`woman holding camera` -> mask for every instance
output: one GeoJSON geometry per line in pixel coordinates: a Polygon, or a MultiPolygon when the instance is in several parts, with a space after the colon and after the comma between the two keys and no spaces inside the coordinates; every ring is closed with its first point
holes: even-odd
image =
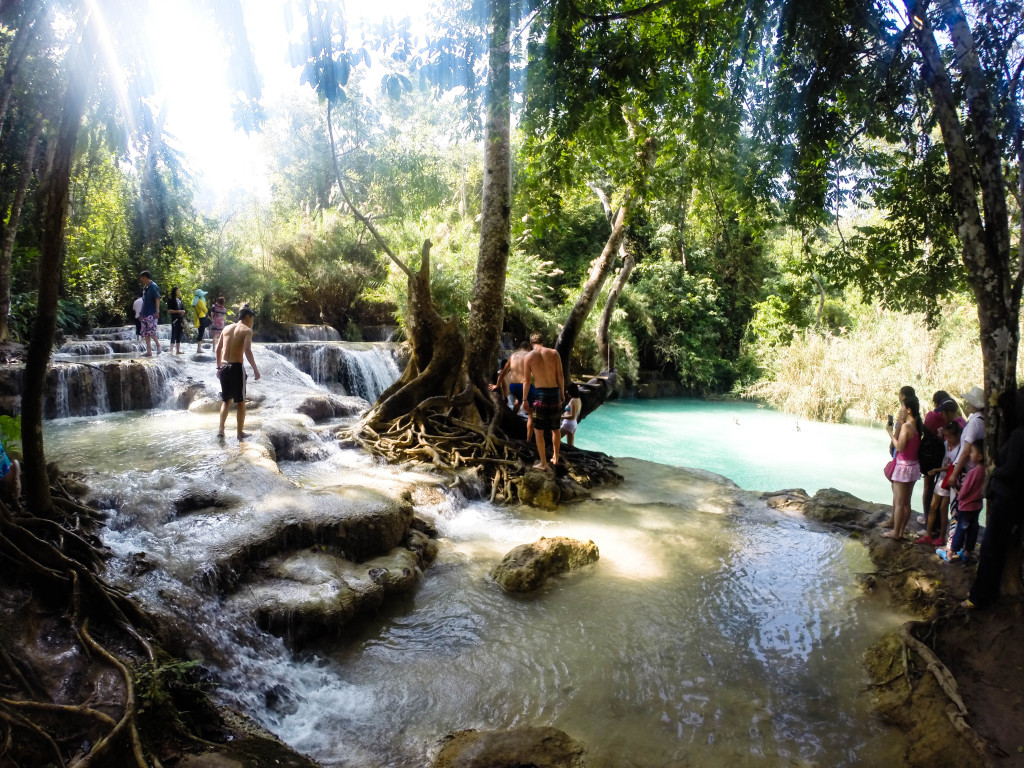
{"type": "Polygon", "coordinates": [[[921,475],[918,459],[918,451],[924,426],[921,418],[919,401],[916,395],[907,395],[902,398],[903,402],[894,426],[887,426],[892,448],[895,450],[895,463],[891,478],[893,490],[893,529],[882,534],[885,538],[902,539],[911,514],[910,501],[914,486],[921,475]]]}

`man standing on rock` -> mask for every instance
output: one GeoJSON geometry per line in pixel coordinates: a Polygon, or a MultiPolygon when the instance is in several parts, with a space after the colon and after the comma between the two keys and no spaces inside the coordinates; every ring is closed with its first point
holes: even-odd
{"type": "Polygon", "coordinates": [[[517,414],[524,403],[537,397],[535,389],[531,384],[528,390],[527,399],[523,395],[523,379],[525,359],[531,350],[531,344],[524,340],[512,354],[499,374],[496,384],[489,385],[489,389],[493,391],[501,388],[504,394],[503,383],[508,382],[508,391],[515,400],[513,415],[517,414]]]}
{"type": "Polygon", "coordinates": [[[140,273],[140,280],[143,286],[141,325],[141,332],[146,342],[147,351],[144,356],[152,357],[152,343],[155,339],[157,355],[161,353],[160,341],[158,334],[158,323],[160,296],[159,286],[152,280],[151,275],[147,270],[140,273]]]}
{"type": "Polygon", "coordinates": [[[222,399],[218,437],[224,438],[225,426],[231,400],[236,403],[237,419],[237,436],[240,441],[249,436],[243,430],[246,413],[245,396],[245,383],[247,376],[243,367],[243,356],[248,360],[254,372],[254,380],[257,381],[261,378],[251,348],[253,326],[256,314],[246,306],[239,313],[239,320],[223,330],[216,345],[216,354],[217,374],[221,381],[222,399]]]}
{"type": "Polygon", "coordinates": [[[535,333],[530,336],[532,351],[525,356],[522,384],[523,392],[529,392],[532,383],[536,388],[536,397],[526,399],[527,411],[533,422],[535,440],[538,448],[540,460],[534,467],[545,471],[551,469],[546,457],[545,433],[550,433],[552,445],[552,464],[558,464],[560,437],[561,412],[564,401],[564,386],[561,360],[557,352],[544,346],[541,334],[535,333]]]}

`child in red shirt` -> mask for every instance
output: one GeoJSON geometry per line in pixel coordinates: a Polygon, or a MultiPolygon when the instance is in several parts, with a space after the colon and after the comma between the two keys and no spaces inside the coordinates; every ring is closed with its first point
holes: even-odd
{"type": "Polygon", "coordinates": [[[951,534],[948,546],[936,550],[937,555],[947,562],[961,561],[972,556],[979,532],[979,517],[983,506],[986,475],[984,463],[984,441],[980,439],[970,444],[969,464],[967,471],[960,484],[956,499],[953,504],[957,507],[955,529],[951,519],[951,534]]]}

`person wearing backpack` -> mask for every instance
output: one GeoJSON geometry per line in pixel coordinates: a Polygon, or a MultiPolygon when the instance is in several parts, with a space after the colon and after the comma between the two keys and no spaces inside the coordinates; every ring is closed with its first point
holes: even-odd
{"type": "Polygon", "coordinates": [[[951,398],[945,390],[940,390],[933,393],[932,402],[935,408],[923,416],[924,429],[919,456],[923,482],[922,491],[922,507],[924,514],[918,517],[918,522],[924,525],[931,509],[936,482],[933,472],[941,466],[945,451],[942,429],[946,423],[940,405],[951,398]]]}

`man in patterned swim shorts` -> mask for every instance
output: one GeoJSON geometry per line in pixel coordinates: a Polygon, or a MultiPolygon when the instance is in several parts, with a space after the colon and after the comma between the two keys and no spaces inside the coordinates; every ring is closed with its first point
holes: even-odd
{"type": "Polygon", "coordinates": [[[532,402],[528,398],[526,405],[533,422],[535,439],[540,459],[535,468],[546,470],[551,468],[546,456],[545,433],[551,434],[552,450],[552,464],[558,464],[560,440],[561,413],[564,400],[564,386],[561,360],[557,352],[544,346],[542,336],[537,332],[529,337],[533,350],[526,356],[522,383],[523,391],[529,391],[531,383],[536,387],[536,395],[532,402]]]}
{"type": "Polygon", "coordinates": [[[152,357],[152,344],[155,339],[157,355],[161,352],[160,342],[158,334],[158,322],[160,295],[159,286],[152,280],[151,275],[148,271],[143,271],[140,275],[140,280],[143,286],[141,324],[141,333],[146,342],[147,351],[144,356],[152,357]]]}

